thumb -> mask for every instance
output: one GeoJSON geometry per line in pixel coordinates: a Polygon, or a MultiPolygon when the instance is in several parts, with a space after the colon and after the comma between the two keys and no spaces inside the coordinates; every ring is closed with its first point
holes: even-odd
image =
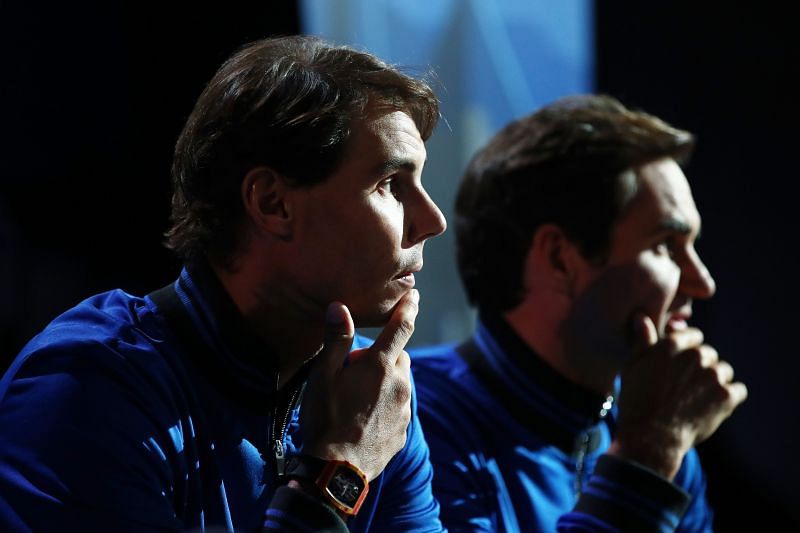
{"type": "Polygon", "coordinates": [[[635,314],[631,321],[630,336],[630,345],[633,356],[637,357],[643,353],[646,349],[654,345],[658,342],[658,336],[656,328],[651,318],[643,313],[640,312],[635,314]]]}
{"type": "Polygon", "coordinates": [[[324,339],[323,346],[315,361],[314,369],[328,374],[335,374],[343,365],[350,351],[354,336],[354,324],[348,308],[340,302],[331,302],[328,307],[325,316],[324,339]]]}

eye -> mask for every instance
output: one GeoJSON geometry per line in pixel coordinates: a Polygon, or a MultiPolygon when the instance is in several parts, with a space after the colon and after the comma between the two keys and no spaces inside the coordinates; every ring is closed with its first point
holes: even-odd
{"type": "Polygon", "coordinates": [[[668,237],[654,244],[653,250],[660,255],[668,255],[674,258],[676,254],[678,246],[675,237],[668,237]]]}
{"type": "Polygon", "coordinates": [[[396,180],[396,176],[392,176],[386,179],[385,179],[378,183],[377,190],[383,194],[390,194],[396,197],[398,194],[400,189],[398,181],[396,180]]]}

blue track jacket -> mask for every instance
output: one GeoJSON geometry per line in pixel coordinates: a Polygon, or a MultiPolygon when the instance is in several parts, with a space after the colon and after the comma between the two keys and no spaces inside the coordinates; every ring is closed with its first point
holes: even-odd
{"type": "Polygon", "coordinates": [[[608,449],[614,430],[613,398],[602,397],[568,382],[536,356],[502,318],[482,317],[470,344],[440,346],[412,352],[412,367],[417,387],[420,416],[434,467],[434,494],[442,506],[441,521],[452,531],[675,531],[710,531],[713,516],[705,497],[705,480],[695,450],[690,451],[672,484],[641,466],[602,454],[608,449]]]}

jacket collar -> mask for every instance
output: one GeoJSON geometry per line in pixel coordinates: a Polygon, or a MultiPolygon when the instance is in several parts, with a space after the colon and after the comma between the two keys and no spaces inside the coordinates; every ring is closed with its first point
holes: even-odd
{"type": "MultiPolygon", "coordinates": [[[[482,369],[489,379],[502,384],[504,390],[496,395],[508,410],[519,413],[517,418],[527,426],[536,425],[535,430],[546,435],[561,448],[569,453],[575,450],[578,445],[586,451],[587,440],[597,440],[594,435],[605,418],[609,418],[613,405],[613,397],[604,396],[573,383],[557,372],[523,341],[503,318],[494,314],[481,313],[473,341],[478,345],[483,357],[482,369]]],[[[590,449],[595,447],[588,443],[590,449]]]]}
{"type": "Polygon", "coordinates": [[[182,271],[174,287],[203,345],[208,348],[199,364],[207,380],[224,391],[227,396],[245,405],[267,405],[273,403],[278,379],[277,357],[271,349],[248,325],[214,272],[206,262],[198,262],[186,266],[182,271]]]}

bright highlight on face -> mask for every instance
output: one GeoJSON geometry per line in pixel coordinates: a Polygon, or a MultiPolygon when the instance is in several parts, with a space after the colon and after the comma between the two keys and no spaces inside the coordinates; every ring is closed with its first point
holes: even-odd
{"type": "Polygon", "coordinates": [[[405,112],[373,110],[369,117],[355,124],[348,151],[338,169],[325,181],[315,186],[292,191],[292,203],[298,223],[294,236],[299,289],[323,308],[331,301],[340,301],[348,305],[358,326],[381,325],[402,295],[415,286],[414,274],[423,267],[423,245],[428,238],[441,234],[446,228],[444,217],[422,186],[421,177],[427,153],[424,144],[412,119],[405,112]]]}
{"type": "Polygon", "coordinates": [[[651,319],[661,336],[670,331],[686,328],[692,313],[692,300],[710,298],[716,290],[714,281],[695,249],[695,243],[700,231],[701,220],[684,173],[673,159],[663,159],[637,168],[638,190],[613,228],[607,261],[600,267],[590,266],[580,285],[570,320],[583,326],[593,349],[617,359],[626,353],[630,325],[635,313],[643,313],[651,319]]]}

